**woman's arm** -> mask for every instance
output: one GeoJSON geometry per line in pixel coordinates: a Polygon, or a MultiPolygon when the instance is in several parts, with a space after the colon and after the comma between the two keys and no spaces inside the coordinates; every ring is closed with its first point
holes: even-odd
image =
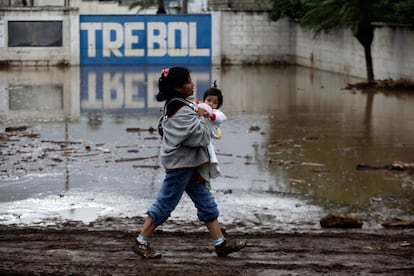
{"type": "Polygon", "coordinates": [[[183,106],[171,117],[167,119],[164,125],[164,135],[168,137],[170,143],[177,145],[181,144],[188,147],[206,147],[210,142],[210,134],[212,130],[205,118],[198,116],[196,112],[192,108],[187,106],[183,106]]]}

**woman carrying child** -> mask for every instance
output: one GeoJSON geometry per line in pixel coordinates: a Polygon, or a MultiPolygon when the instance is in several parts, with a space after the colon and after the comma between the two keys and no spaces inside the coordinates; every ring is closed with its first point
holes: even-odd
{"type": "Polygon", "coordinates": [[[224,237],[218,220],[219,212],[212,193],[199,175],[198,168],[209,163],[210,158],[207,147],[210,142],[212,128],[207,121],[207,112],[202,109],[197,109],[187,98],[194,94],[194,87],[189,70],[183,67],[175,67],[163,70],[159,79],[157,101],[166,101],[162,123],[163,134],[160,155],[161,162],[166,171],[166,174],[155,201],[148,209],[146,220],[132,246],[133,251],[144,258],[160,258],[161,254],[155,252],[150,246],[149,240],[156,228],[166,221],[179,202],[185,191],[194,203],[197,210],[197,214],[200,221],[204,222],[208,229],[214,245],[216,253],[220,258],[245,247],[247,243],[245,240],[229,240],[224,237]]]}

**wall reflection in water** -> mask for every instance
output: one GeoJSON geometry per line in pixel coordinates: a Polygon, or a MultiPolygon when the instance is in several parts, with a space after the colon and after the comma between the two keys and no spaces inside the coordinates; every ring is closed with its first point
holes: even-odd
{"type": "MultiPolygon", "coordinates": [[[[81,67],[81,112],[90,112],[103,111],[113,113],[126,113],[131,112],[144,114],[158,112],[162,104],[156,101],[155,96],[158,92],[158,81],[162,67],[119,66],[81,67]]],[[[192,79],[196,86],[196,97],[202,97],[202,92],[212,84],[211,67],[195,67],[190,67],[192,79]]]]}
{"type": "Polygon", "coordinates": [[[78,68],[72,68],[68,70],[42,68],[42,69],[23,70],[15,69],[0,72],[0,122],[7,122],[12,123],[16,121],[62,121],[69,118],[74,119],[79,119],[79,84],[79,72],[78,68]]]}
{"type": "MultiPolygon", "coordinates": [[[[157,113],[162,105],[154,99],[158,91],[158,80],[162,67],[132,66],[85,66],[83,67],[72,67],[60,70],[55,68],[35,70],[26,69],[20,70],[2,71],[0,78],[0,95],[2,103],[0,107],[0,118],[3,122],[11,120],[48,120],[52,121],[71,120],[79,120],[81,113],[97,114],[102,113],[134,113],[142,114],[157,113]]],[[[211,66],[191,66],[192,79],[196,86],[196,98],[202,97],[202,92],[212,85],[211,66]]]]}

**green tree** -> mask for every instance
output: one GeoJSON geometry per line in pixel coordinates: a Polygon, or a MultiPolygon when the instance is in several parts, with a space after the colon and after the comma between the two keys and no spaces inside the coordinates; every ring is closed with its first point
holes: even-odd
{"type": "Polygon", "coordinates": [[[288,17],[300,21],[301,25],[310,27],[316,36],[323,31],[328,32],[336,28],[351,28],[354,35],[364,49],[368,81],[374,81],[374,73],[373,69],[371,47],[374,35],[374,22],[387,22],[411,24],[414,22],[414,5],[412,0],[348,0],[270,0],[273,4],[273,8],[270,14],[271,18],[275,20],[284,17],[288,17]]]}
{"type": "Polygon", "coordinates": [[[273,20],[277,20],[281,18],[286,17],[293,19],[298,19],[302,18],[306,11],[302,0],[271,0],[272,4],[272,9],[270,12],[270,16],[273,20]]]}
{"type": "Polygon", "coordinates": [[[395,20],[392,18],[395,22],[412,26],[414,26],[414,1],[410,0],[405,0],[403,1],[397,1],[397,3],[395,3],[395,12],[396,10],[395,20]]]}

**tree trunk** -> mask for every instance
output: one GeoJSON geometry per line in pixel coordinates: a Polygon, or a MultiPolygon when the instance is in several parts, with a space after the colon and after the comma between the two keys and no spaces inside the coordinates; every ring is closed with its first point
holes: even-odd
{"type": "Polygon", "coordinates": [[[374,73],[372,61],[371,45],[373,40],[374,34],[374,28],[369,21],[361,21],[358,25],[358,29],[355,35],[355,36],[362,46],[363,46],[365,55],[366,66],[367,74],[367,78],[368,82],[372,82],[374,79],[374,73]]]}
{"type": "Polygon", "coordinates": [[[358,25],[358,29],[355,35],[355,36],[364,48],[365,58],[365,62],[367,70],[367,74],[368,82],[370,82],[374,80],[374,69],[372,65],[371,45],[373,40],[374,40],[374,28],[369,20],[362,20],[358,25]]]}
{"type": "Polygon", "coordinates": [[[158,0],[158,8],[156,14],[165,14],[167,13],[165,7],[164,0],[158,0]]]}
{"type": "Polygon", "coordinates": [[[188,12],[188,0],[183,0],[182,3],[182,12],[183,14],[187,14],[188,12]]]}
{"type": "Polygon", "coordinates": [[[364,46],[365,57],[367,73],[367,78],[368,82],[370,82],[374,81],[374,76],[372,60],[371,47],[371,45],[367,46],[364,46]]]}

